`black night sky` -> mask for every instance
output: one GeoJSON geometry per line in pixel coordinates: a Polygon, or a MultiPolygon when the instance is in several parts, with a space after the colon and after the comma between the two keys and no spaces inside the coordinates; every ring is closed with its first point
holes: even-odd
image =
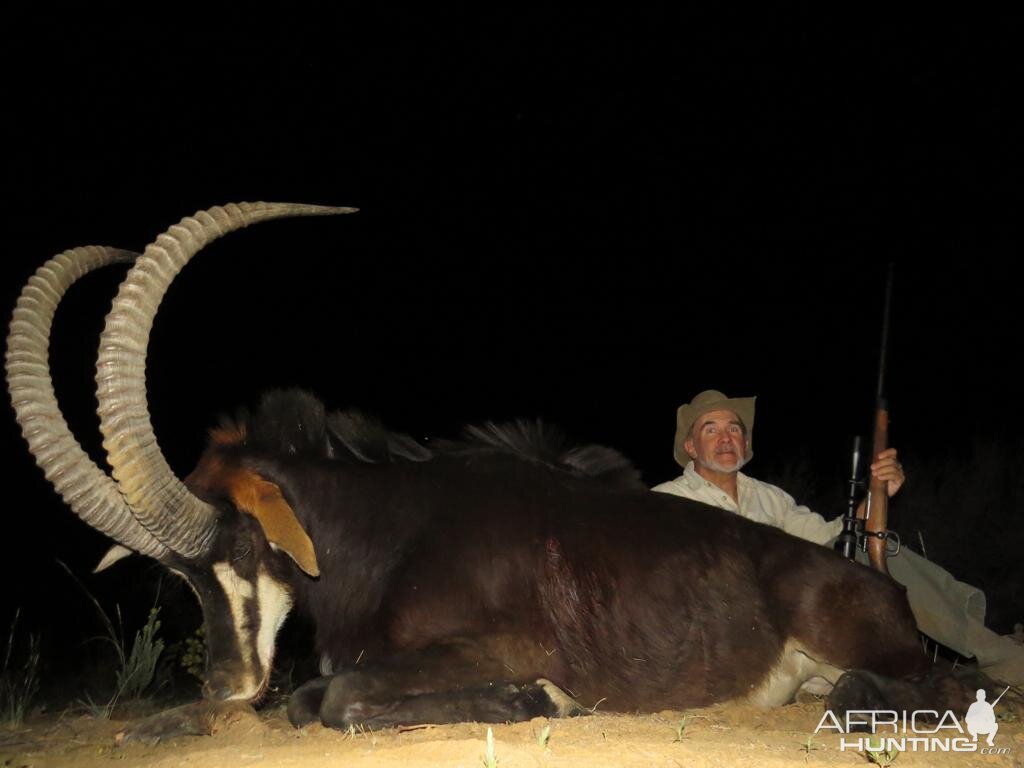
{"type": "MultiPolygon", "coordinates": [[[[76,245],[107,244],[140,250],[167,226],[199,209],[236,200],[276,200],[359,206],[356,216],[267,223],[216,242],[182,273],[164,301],[150,345],[149,391],[156,432],[176,471],[189,471],[216,416],[253,403],[266,387],[297,385],[316,391],[331,407],[359,406],[418,436],[452,434],[465,422],[536,415],[561,426],[574,438],[615,446],[634,460],[652,485],[677,474],[671,454],[675,407],[705,387],[760,397],[752,474],[782,484],[830,518],[840,513],[849,436],[867,430],[874,394],[885,262],[897,264],[889,373],[893,437],[911,477],[892,507],[892,523],[907,539],[989,593],[991,618],[1004,630],[1023,617],[1020,404],[1017,384],[1021,156],[1019,24],[1013,19],[772,16],[684,10],[668,16],[594,11],[355,12],[306,8],[279,16],[111,18],[80,10],[76,15],[14,14],[5,29],[7,236],[0,299],[9,312],[25,279],[49,256],[76,245]]],[[[107,544],[66,510],[33,465],[10,413],[0,422],[8,492],[0,627],[22,605],[22,621],[51,644],[98,633],[91,607],[58,564],[59,557],[108,605],[150,599],[160,570],[139,562],[88,576],[107,544]]],[[[122,272],[114,269],[76,285],[58,316],[51,355],[57,392],[80,439],[99,459],[92,372],[99,330],[122,272]]]]}

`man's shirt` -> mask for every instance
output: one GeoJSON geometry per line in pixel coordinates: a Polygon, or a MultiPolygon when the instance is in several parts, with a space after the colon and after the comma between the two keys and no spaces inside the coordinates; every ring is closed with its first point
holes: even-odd
{"type": "Polygon", "coordinates": [[[672,494],[698,501],[733,512],[751,520],[779,528],[795,536],[820,544],[825,544],[838,536],[842,529],[842,519],[838,518],[830,522],[803,505],[797,505],[794,498],[776,486],[759,481],[737,472],[738,505],[724,490],[697,474],[691,461],[685,468],[683,475],[654,487],[653,491],[672,494]]]}

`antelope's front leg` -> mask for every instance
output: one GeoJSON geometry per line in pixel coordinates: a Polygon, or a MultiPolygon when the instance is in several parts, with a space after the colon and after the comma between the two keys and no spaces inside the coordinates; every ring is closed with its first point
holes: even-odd
{"type": "Polygon", "coordinates": [[[412,693],[389,673],[377,678],[371,671],[352,671],[312,681],[295,692],[288,708],[289,720],[298,726],[318,720],[328,727],[339,729],[360,726],[376,729],[401,725],[436,724],[471,721],[492,723],[519,722],[538,717],[561,717],[586,712],[549,680],[541,679],[531,682],[500,681],[485,685],[422,693],[412,693]]]}

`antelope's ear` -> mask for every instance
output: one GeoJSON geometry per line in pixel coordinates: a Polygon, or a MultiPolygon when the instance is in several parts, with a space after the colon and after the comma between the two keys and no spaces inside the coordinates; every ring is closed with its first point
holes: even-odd
{"type": "Polygon", "coordinates": [[[280,488],[275,484],[265,480],[257,473],[247,469],[239,469],[231,473],[228,485],[229,496],[238,508],[253,516],[259,523],[269,543],[289,555],[304,572],[313,577],[319,576],[319,569],[312,542],[298,521],[294,511],[284,498],[280,488]]]}
{"type": "Polygon", "coordinates": [[[96,567],[94,568],[93,573],[100,573],[124,558],[134,554],[134,551],[119,544],[116,544],[109,549],[96,567]]]}

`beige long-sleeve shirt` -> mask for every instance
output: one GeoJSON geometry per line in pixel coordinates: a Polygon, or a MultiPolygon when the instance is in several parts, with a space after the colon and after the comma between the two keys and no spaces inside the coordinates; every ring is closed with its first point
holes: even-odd
{"type": "Polygon", "coordinates": [[[751,520],[780,528],[790,534],[819,544],[825,544],[837,536],[842,530],[842,518],[828,521],[805,506],[796,504],[794,498],[778,487],[749,477],[740,472],[737,473],[738,504],[724,491],[698,474],[691,461],[685,468],[683,475],[654,487],[653,491],[672,494],[698,501],[733,512],[751,520]]]}

